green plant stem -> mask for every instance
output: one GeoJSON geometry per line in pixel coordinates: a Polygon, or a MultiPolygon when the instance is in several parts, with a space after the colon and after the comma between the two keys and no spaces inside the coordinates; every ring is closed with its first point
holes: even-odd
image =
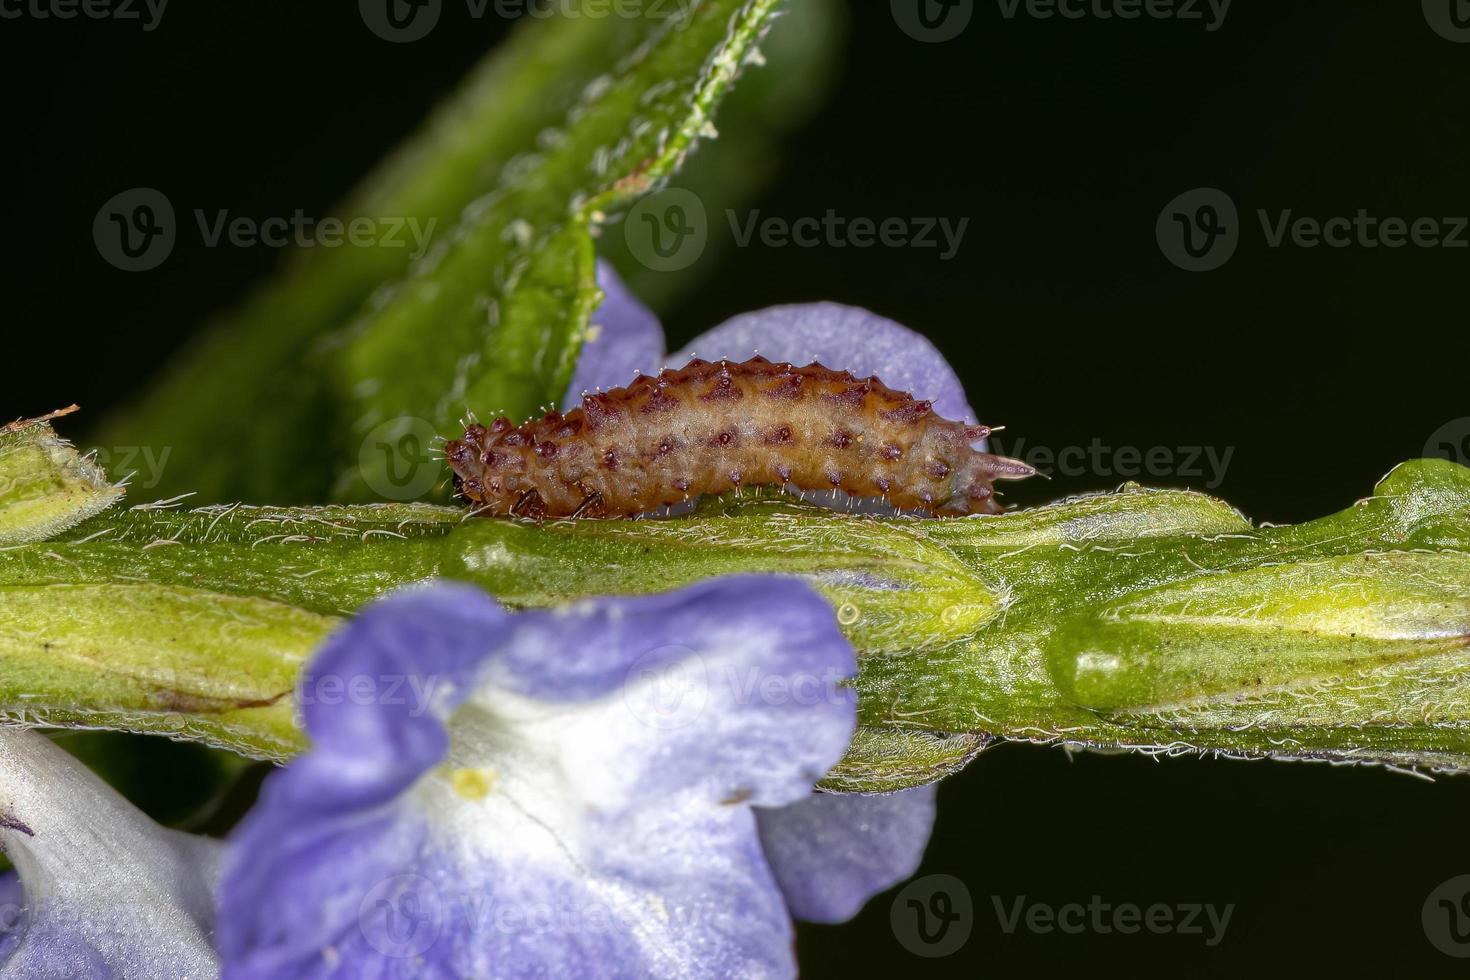
{"type": "Polygon", "coordinates": [[[860,655],[861,735],[832,785],[874,790],[922,782],[954,769],[992,737],[1110,748],[1374,762],[1429,770],[1470,771],[1470,469],[1424,460],[1398,468],[1367,500],[1331,517],[1296,526],[1256,528],[1220,501],[1192,493],[1131,488],[998,517],[938,521],[837,515],[785,498],[750,494],[711,502],[691,516],[668,520],[529,523],[465,518],[457,509],[418,505],[290,509],[217,507],[191,511],[154,507],[101,515],[59,538],[0,550],[0,709],[33,721],[115,727],[198,738],[257,757],[281,758],[302,745],[289,723],[292,682],[301,663],[339,618],[395,588],[439,578],[473,581],[513,607],[544,606],[602,594],[659,591],[724,573],[773,572],[802,576],[824,592],[860,655]]]}

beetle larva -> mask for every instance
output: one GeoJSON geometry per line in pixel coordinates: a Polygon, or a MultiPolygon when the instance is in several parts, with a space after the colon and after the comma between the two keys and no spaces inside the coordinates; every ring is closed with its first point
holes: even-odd
{"type": "Polygon", "coordinates": [[[684,367],[637,378],[629,387],[584,396],[580,407],[515,426],[504,416],[488,426],[473,424],[445,449],[460,491],[481,514],[532,517],[628,517],[734,487],[789,484],[803,490],[838,489],[857,497],[882,497],[901,510],[915,510],[938,516],[1001,512],[993,483],[1033,475],[1028,464],[972,449],[991,429],[937,417],[929,403],[890,389],[876,378],[861,379],[814,363],[801,368],[756,357],[743,362],[692,360],[684,367]]]}

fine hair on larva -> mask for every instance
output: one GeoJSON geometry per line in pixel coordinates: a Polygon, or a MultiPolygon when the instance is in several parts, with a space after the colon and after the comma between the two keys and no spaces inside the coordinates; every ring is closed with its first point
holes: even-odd
{"type": "Polygon", "coordinates": [[[875,377],[861,379],[814,363],[800,367],[756,357],[742,362],[694,360],[654,376],[639,376],[627,387],[583,396],[580,407],[516,425],[503,416],[488,426],[476,423],[443,448],[460,492],[479,514],[530,518],[631,517],[695,497],[746,486],[790,485],[805,491],[838,489],[854,497],[881,497],[900,510],[939,516],[1000,513],[994,483],[1030,477],[1035,471],[1025,463],[975,450],[971,445],[991,433],[990,427],[943,419],[928,402],[889,388],[875,377]]]}

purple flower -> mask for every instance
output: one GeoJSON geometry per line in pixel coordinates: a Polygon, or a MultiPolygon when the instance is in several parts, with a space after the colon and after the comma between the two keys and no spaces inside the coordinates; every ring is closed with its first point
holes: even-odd
{"type": "MultiPolygon", "coordinates": [[[[474,588],[442,585],[400,595],[371,606],[324,647],[302,683],[310,751],[270,780],[235,838],[221,896],[219,946],[227,977],[785,976],[794,974],[790,912],[761,846],[763,835],[798,853],[812,829],[769,810],[759,828],[753,807],[778,808],[809,797],[813,785],[843,755],[855,724],[855,657],[826,602],[802,582],[769,575],[717,579],[662,596],[600,599],[558,611],[510,614],[474,588]]],[[[802,895],[819,912],[832,908],[827,887],[849,911],[871,892],[868,860],[802,895]]]]}
{"type": "MultiPolygon", "coordinates": [[[[271,779],[231,843],[220,881],[217,844],[158,828],[52,743],[33,733],[0,731],[0,839],[20,873],[0,880],[0,980],[10,977],[211,977],[258,978],[328,977],[794,976],[791,917],[838,922],[916,869],[934,820],[934,787],[883,797],[814,795],[813,785],[842,757],[855,725],[854,656],[825,600],[798,579],[753,576],[714,580],[662,596],[601,599],[558,611],[511,614],[473,588],[438,584],[372,605],[326,644],[303,680],[299,695],[312,749],[271,779]]],[[[704,356],[804,361],[870,374],[932,400],[941,414],[974,421],[959,381],[929,341],[890,321],[853,308],[821,304],[778,308],[733,319],[694,342],[704,356]]],[[[603,267],[606,294],[569,392],[628,383],[636,369],[657,370],[664,345],[659,322],[603,267]]]]}
{"type": "MultiPolygon", "coordinates": [[[[931,400],[940,415],[973,423],[977,421],[958,376],[929,339],[893,321],[862,309],[831,303],[780,306],[737,316],[697,337],[685,350],[665,357],[663,333],[655,315],[636,300],[609,265],[600,262],[597,276],[606,296],[562,404],[575,404],[584,391],[626,385],[639,370],[654,374],[662,365],[679,366],[695,355],[742,360],[760,353],[772,361],[815,362],[860,376],[878,374],[887,385],[931,400]]],[[[867,898],[914,874],[932,829],[935,813],[934,786],[880,797],[820,794],[777,811],[757,810],[767,854],[795,917],[812,922],[841,922],[855,915],[867,898]]],[[[830,492],[801,495],[812,503],[852,507],[854,502],[830,492]]],[[[866,503],[860,509],[886,510],[885,505],[866,503]]]]}
{"type": "Polygon", "coordinates": [[[220,843],[160,828],[54,743],[33,731],[0,728],[0,844],[19,872],[0,879],[0,978],[88,980],[95,978],[203,978],[216,975],[218,967],[210,939],[214,921],[214,895],[220,843]]]}

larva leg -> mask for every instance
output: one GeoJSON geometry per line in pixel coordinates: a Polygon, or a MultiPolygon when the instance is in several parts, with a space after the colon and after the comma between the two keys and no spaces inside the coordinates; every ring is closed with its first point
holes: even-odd
{"type": "Polygon", "coordinates": [[[544,520],[547,515],[547,509],[544,501],[538,490],[531,489],[522,493],[512,507],[510,513],[514,516],[520,517],[539,522],[544,520]]]}
{"type": "Polygon", "coordinates": [[[570,516],[572,520],[587,517],[606,517],[606,510],[602,494],[594,491],[587,496],[570,516]]]}

